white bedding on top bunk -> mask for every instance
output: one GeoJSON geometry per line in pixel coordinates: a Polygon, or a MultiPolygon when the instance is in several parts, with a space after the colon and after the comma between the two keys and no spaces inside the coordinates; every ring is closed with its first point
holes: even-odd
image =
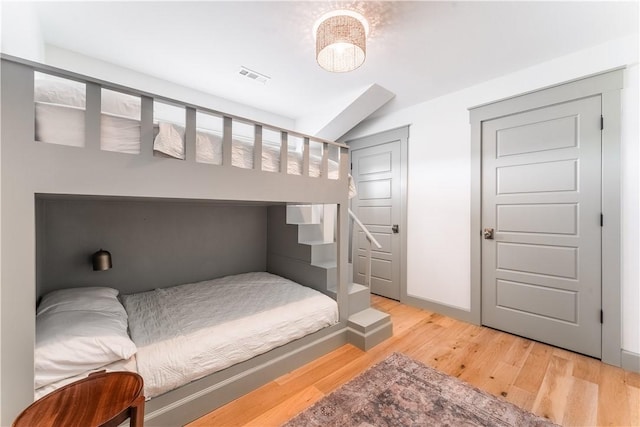
{"type": "MultiPolygon", "coordinates": [[[[36,119],[35,136],[36,141],[81,147],[85,145],[85,109],[77,107],[53,104],[42,102],[35,102],[35,115],[36,119]]],[[[102,150],[136,154],[140,153],[140,121],[107,113],[101,113],[101,138],[100,145],[102,150]]]]}
{"type": "Polygon", "coordinates": [[[136,356],[138,371],[144,378],[145,396],[150,398],[217,371],[246,360],[338,322],[338,311],[336,301],[314,290],[278,276],[263,272],[244,274],[130,295],[122,295],[121,299],[128,313],[130,334],[138,349],[136,356]]]}
{"type": "MultiPolygon", "coordinates": [[[[85,108],[35,101],[36,128],[35,137],[36,141],[80,147],[85,146],[85,108]]],[[[102,112],[101,117],[101,131],[100,146],[101,150],[136,154],[140,153],[140,120],[102,112]]],[[[184,159],[184,127],[160,121],[159,132],[154,141],[154,150],[175,158],[184,159]]],[[[211,131],[198,130],[196,134],[196,162],[218,165],[222,165],[222,136],[211,131]]],[[[253,169],[254,157],[254,149],[253,142],[238,138],[232,138],[232,166],[242,168],[253,169]]],[[[280,147],[271,143],[264,143],[262,151],[262,171],[280,172],[280,147]]],[[[302,175],[302,152],[288,151],[287,174],[302,175]]],[[[309,175],[313,177],[321,177],[321,156],[310,154],[309,175]]],[[[339,175],[339,167],[337,162],[330,159],[328,163],[329,179],[337,179],[339,175]]]]}
{"type": "MultiPolygon", "coordinates": [[[[198,131],[196,135],[196,160],[201,163],[222,164],[222,136],[212,132],[198,131]]],[[[235,137],[232,141],[232,165],[236,167],[254,169],[254,147],[252,141],[246,141],[235,137]]],[[[279,172],[280,168],[280,147],[265,142],[262,146],[262,171],[279,172]]],[[[288,151],[287,172],[292,175],[302,175],[302,152],[288,151]]],[[[321,157],[316,155],[310,155],[309,162],[309,176],[314,177],[321,177],[321,157]]],[[[339,175],[338,163],[329,159],[328,166],[328,174],[330,179],[337,179],[339,175]]],[[[161,122],[160,126],[161,132],[163,127],[161,122]]],[[[180,143],[175,141],[174,146],[180,143]]],[[[153,147],[157,149],[155,143],[153,147]]]]}

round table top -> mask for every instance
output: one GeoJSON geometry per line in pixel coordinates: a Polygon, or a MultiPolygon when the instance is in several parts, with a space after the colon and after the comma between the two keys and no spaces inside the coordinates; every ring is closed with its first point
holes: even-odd
{"type": "Polygon", "coordinates": [[[128,372],[98,372],[83,379],[67,385],[49,394],[34,402],[22,412],[14,422],[14,427],[25,426],[36,426],[40,427],[55,426],[80,426],[85,427],[102,425],[117,417],[130,407],[138,397],[142,395],[143,385],[142,377],[136,373],[128,372]]]}

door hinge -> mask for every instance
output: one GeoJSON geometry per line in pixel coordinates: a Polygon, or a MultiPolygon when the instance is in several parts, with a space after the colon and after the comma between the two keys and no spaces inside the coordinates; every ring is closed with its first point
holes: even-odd
{"type": "Polygon", "coordinates": [[[605,129],[604,128],[604,119],[602,115],[601,114],[600,122],[601,130],[605,129]]]}
{"type": "Polygon", "coordinates": [[[600,226],[603,227],[604,223],[603,215],[601,212],[600,219],[600,226]]]}
{"type": "Polygon", "coordinates": [[[603,310],[600,310],[600,322],[602,325],[603,321],[603,310]]]}
{"type": "Polygon", "coordinates": [[[353,169],[353,165],[354,164],[350,163],[350,168],[351,172],[353,169]]]}

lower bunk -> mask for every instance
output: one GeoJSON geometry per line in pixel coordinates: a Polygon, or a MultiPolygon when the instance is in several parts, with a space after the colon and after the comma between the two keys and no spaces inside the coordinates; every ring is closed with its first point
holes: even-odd
{"type": "Polygon", "coordinates": [[[117,296],[117,291],[109,288],[80,288],[55,291],[45,296],[38,308],[36,320],[35,382],[37,398],[97,370],[135,370],[144,378],[147,399],[145,425],[181,425],[193,420],[271,380],[346,343],[347,337],[346,326],[339,322],[337,302],[319,292],[278,276],[261,272],[250,273],[134,294],[117,296]]]}

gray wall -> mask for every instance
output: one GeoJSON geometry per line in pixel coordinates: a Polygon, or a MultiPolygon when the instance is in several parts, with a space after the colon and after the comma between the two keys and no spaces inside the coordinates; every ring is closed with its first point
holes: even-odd
{"type": "Polygon", "coordinates": [[[251,271],[266,271],[267,228],[267,206],[223,205],[207,202],[174,201],[149,199],[141,200],[121,198],[113,199],[97,199],[49,195],[36,198],[37,298],[54,289],[83,286],[110,286],[118,289],[123,293],[130,293],[251,271]],[[114,268],[106,271],[92,271],[91,254],[101,248],[111,251],[114,268]]]}

